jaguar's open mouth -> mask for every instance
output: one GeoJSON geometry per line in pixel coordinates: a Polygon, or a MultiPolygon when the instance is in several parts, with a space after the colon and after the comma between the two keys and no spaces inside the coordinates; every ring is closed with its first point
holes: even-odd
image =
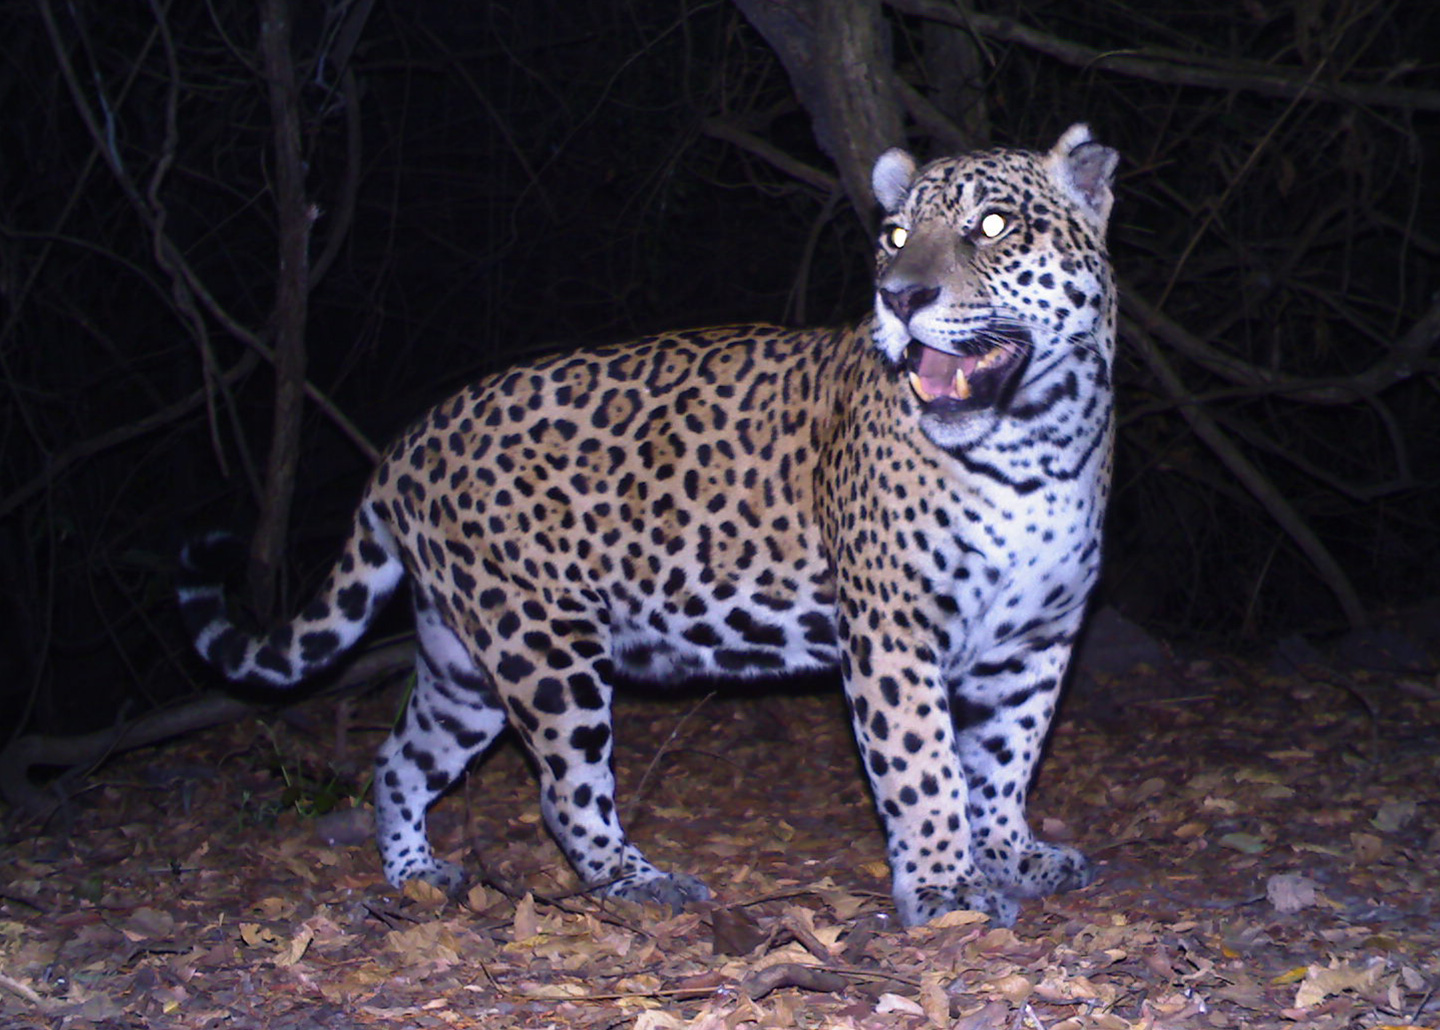
{"type": "Polygon", "coordinates": [[[942,413],[946,411],[958,412],[1002,405],[1030,352],[1028,333],[991,337],[989,349],[973,354],[952,354],[912,341],[906,349],[905,365],[910,386],[921,402],[930,410],[942,413]]]}

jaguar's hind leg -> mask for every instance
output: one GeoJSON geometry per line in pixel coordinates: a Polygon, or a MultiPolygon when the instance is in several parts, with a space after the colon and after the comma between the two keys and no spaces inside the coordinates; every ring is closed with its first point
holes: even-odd
{"type": "Polygon", "coordinates": [[[540,773],[542,810],[548,827],[584,883],[602,894],[679,910],[689,903],[708,899],[709,891],[700,880],[687,874],[666,872],[653,865],[627,837],[617,814],[612,759],[611,687],[608,682],[609,665],[593,635],[579,630],[589,622],[563,619],[550,622],[547,632],[514,633],[494,659],[512,724],[534,756],[540,773]]]}
{"type": "Polygon", "coordinates": [[[407,707],[377,757],[374,793],[377,841],[386,880],[397,886],[410,879],[421,878],[451,893],[462,887],[465,877],[461,867],[434,856],[427,834],[426,813],[429,805],[463,773],[470,761],[492,744],[507,722],[491,679],[476,667],[454,633],[442,623],[434,610],[416,604],[417,645],[416,680],[407,707]]]}

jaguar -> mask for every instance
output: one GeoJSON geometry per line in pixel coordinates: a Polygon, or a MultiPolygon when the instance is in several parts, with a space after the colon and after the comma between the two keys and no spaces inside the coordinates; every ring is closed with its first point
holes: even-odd
{"type": "Polygon", "coordinates": [[[844,330],[745,325],[672,333],[536,358],[479,380],[431,409],[389,447],[365,489],[347,541],[316,598],[285,626],[251,634],[231,620],[220,570],[237,542],[214,534],[191,540],[182,555],[177,601],[198,652],[231,681],[289,688],[333,663],[358,640],[402,580],[408,580],[416,627],[415,679],[404,710],[375,760],[376,839],[386,878],[396,886],[416,876],[452,892],[466,882],[463,868],[434,854],[426,834],[427,809],[508,726],[536,760],[544,822],[589,890],[675,909],[710,897],[695,875],[658,869],[627,836],[618,817],[612,768],[612,691],[627,678],[660,683],[837,668],[887,844],[896,912],[908,926],[963,908],[1012,924],[1022,900],[1089,885],[1095,868],[1075,847],[1037,840],[1026,819],[1027,796],[1098,567],[1112,453],[1115,292],[1104,240],[1118,155],[1077,123],[1046,152],[996,147],[919,165],[905,150],[887,150],[873,165],[872,188],[880,209],[873,312],[844,330]]]}

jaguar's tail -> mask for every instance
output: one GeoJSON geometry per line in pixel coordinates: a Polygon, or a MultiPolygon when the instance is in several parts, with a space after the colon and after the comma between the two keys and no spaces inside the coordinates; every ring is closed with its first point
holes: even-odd
{"type": "Polygon", "coordinates": [[[264,634],[250,634],[237,627],[228,615],[223,580],[241,547],[236,537],[216,532],[194,539],[182,549],[177,591],[182,617],[200,655],[232,681],[275,687],[290,687],[328,666],[357,642],[405,574],[393,537],[362,508],[343,552],[326,581],[310,604],[293,620],[264,634]]]}

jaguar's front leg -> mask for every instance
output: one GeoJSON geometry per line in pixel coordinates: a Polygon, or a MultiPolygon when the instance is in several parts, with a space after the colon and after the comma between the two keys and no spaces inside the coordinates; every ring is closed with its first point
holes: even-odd
{"type": "Polygon", "coordinates": [[[1096,877],[1093,865],[1075,848],[1037,840],[1028,824],[1026,810],[1029,787],[1051,723],[1071,649],[1069,633],[1049,636],[1043,646],[1016,644],[1004,654],[976,662],[950,686],[959,755],[968,784],[973,856],[982,871],[1006,893],[1019,898],[1039,897],[1087,886],[1096,877]]]}
{"type": "Polygon", "coordinates": [[[933,662],[924,660],[925,648],[892,633],[849,635],[842,619],[842,668],[854,729],[878,809],[886,829],[894,902],[904,925],[919,925],[949,911],[965,909],[984,912],[1001,926],[1013,923],[1019,907],[993,884],[973,859],[967,806],[968,792],[943,684],[933,662]]]}

